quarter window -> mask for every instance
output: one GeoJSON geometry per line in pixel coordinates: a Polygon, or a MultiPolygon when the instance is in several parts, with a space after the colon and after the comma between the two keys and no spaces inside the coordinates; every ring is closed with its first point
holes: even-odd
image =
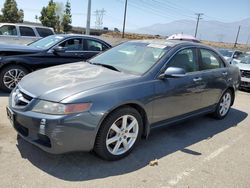
{"type": "Polygon", "coordinates": [[[224,67],[224,64],[220,58],[213,52],[209,50],[201,49],[200,48],[201,56],[201,69],[204,70],[214,69],[224,67]]]}
{"type": "Polygon", "coordinates": [[[168,67],[174,67],[183,68],[187,73],[190,72],[198,71],[199,69],[199,67],[196,60],[196,50],[194,49],[186,49],[179,52],[172,58],[168,64],[168,67]]]}
{"type": "Polygon", "coordinates": [[[4,26],[0,27],[0,35],[4,35],[15,36],[17,35],[17,31],[15,26],[9,25],[2,25],[4,26]]]}
{"type": "Polygon", "coordinates": [[[73,39],[70,39],[65,41],[58,46],[65,47],[66,49],[66,51],[83,51],[83,47],[82,40],[81,38],[77,38],[73,39]]]}
{"type": "Polygon", "coordinates": [[[33,37],[36,36],[32,28],[28,27],[24,27],[22,26],[18,28],[20,29],[20,35],[23,36],[29,36],[33,37]]]}

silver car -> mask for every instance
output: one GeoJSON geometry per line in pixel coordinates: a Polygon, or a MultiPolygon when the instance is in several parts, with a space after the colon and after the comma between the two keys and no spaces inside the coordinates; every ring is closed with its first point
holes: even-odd
{"type": "Polygon", "coordinates": [[[54,35],[55,34],[53,29],[48,27],[40,26],[27,25],[23,24],[3,23],[0,23],[0,43],[17,44],[28,44],[41,38],[46,37],[50,35],[54,35]]]}
{"type": "Polygon", "coordinates": [[[241,74],[241,82],[240,86],[243,88],[247,88],[250,89],[250,56],[244,58],[240,61],[241,62],[233,61],[233,65],[237,66],[240,70],[241,74]]]}

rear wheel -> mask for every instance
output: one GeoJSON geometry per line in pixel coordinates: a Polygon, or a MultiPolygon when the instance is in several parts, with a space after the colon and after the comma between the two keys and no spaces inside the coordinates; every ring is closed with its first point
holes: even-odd
{"type": "Polygon", "coordinates": [[[0,89],[1,89],[7,92],[11,92],[11,90],[15,88],[19,81],[27,74],[28,74],[28,70],[21,66],[17,65],[10,65],[10,66],[3,68],[0,72],[0,89]]]}
{"type": "Polygon", "coordinates": [[[122,158],[128,155],[132,150],[138,141],[141,137],[142,131],[142,119],[138,111],[132,108],[128,107],[124,107],[117,110],[110,114],[101,126],[97,136],[94,151],[101,157],[107,160],[117,160],[122,158]]]}
{"type": "Polygon", "coordinates": [[[233,98],[233,96],[231,90],[227,90],[222,96],[218,104],[217,103],[216,111],[214,113],[214,117],[218,119],[222,119],[225,118],[230,110],[233,98]]]}

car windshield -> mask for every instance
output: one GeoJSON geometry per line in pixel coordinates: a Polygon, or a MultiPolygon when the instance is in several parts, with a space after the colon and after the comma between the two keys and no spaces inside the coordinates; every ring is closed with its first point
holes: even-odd
{"type": "Polygon", "coordinates": [[[28,46],[29,46],[42,49],[47,49],[53,46],[63,39],[64,39],[64,37],[55,35],[51,35],[51,36],[46,37],[34,42],[29,44],[28,46]]]}
{"type": "Polygon", "coordinates": [[[224,56],[227,57],[232,57],[233,51],[222,49],[217,50],[224,56]]]}
{"type": "Polygon", "coordinates": [[[117,46],[91,59],[89,62],[95,64],[99,64],[106,65],[114,67],[118,70],[131,73],[132,74],[140,75],[148,71],[166,52],[170,47],[165,46],[167,45],[136,42],[128,42],[117,46]]]}
{"type": "Polygon", "coordinates": [[[245,64],[250,64],[250,56],[245,58],[244,58],[239,62],[245,64]]]}

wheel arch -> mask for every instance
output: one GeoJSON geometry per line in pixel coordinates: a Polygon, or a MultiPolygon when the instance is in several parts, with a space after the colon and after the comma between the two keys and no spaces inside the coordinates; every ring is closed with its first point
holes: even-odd
{"type": "Polygon", "coordinates": [[[26,69],[29,73],[33,71],[29,66],[24,63],[20,61],[14,60],[10,60],[12,61],[6,61],[1,65],[0,70],[0,71],[7,67],[14,65],[17,65],[22,67],[26,69]]]}
{"type": "Polygon", "coordinates": [[[234,103],[235,97],[235,89],[232,87],[228,87],[227,91],[228,90],[230,90],[232,94],[232,96],[231,107],[234,103]]]}
{"type": "Polygon", "coordinates": [[[109,110],[104,116],[100,122],[98,127],[98,131],[97,132],[99,131],[102,124],[106,119],[108,116],[112,114],[112,112],[113,112],[121,108],[128,107],[129,107],[133,108],[138,111],[142,118],[143,124],[142,136],[145,138],[147,138],[149,134],[150,130],[149,124],[148,117],[147,113],[145,109],[142,105],[135,102],[128,102],[116,106],[109,110]]]}

